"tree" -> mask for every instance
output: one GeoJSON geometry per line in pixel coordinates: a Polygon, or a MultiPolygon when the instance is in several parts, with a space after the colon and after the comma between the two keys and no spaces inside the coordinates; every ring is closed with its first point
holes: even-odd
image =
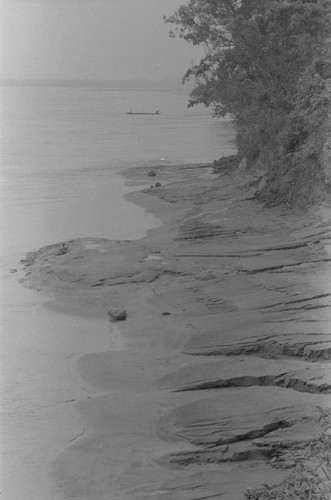
{"type": "MultiPolygon", "coordinates": [[[[178,36],[195,45],[205,45],[205,54],[200,63],[187,70],[183,80],[193,80],[195,84],[190,97],[189,106],[201,103],[212,108],[215,116],[230,114],[236,126],[239,158],[245,157],[251,167],[264,166],[269,171],[269,180],[273,184],[287,173],[287,190],[293,180],[299,178],[298,169],[308,172],[322,181],[323,176],[321,159],[325,151],[325,139],[330,103],[330,55],[328,41],[330,34],[330,6],[328,0],[191,0],[179,8],[174,14],[165,20],[173,26],[170,36],[178,36]]],[[[279,195],[283,188],[279,186],[279,195]]]]}

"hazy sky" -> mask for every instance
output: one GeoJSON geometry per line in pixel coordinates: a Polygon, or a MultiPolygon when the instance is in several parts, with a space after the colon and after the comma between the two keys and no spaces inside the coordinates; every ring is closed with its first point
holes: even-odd
{"type": "Polygon", "coordinates": [[[173,13],[184,0],[0,0],[1,43],[0,56],[0,78],[27,79],[32,78],[53,79],[124,79],[145,78],[156,79],[183,74],[192,59],[199,59],[198,52],[184,41],[171,39],[168,37],[169,26],[164,24],[161,16],[173,13]]]}

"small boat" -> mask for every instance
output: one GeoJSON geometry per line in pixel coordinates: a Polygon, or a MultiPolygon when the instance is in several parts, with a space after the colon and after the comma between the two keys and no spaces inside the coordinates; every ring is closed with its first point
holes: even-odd
{"type": "Polygon", "coordinates": [[[126,114],[131,115],[159,115],[161,114],[159,110],[158,110],[154,112],[132,112],[131,110],[126,113],[126,114]]]}

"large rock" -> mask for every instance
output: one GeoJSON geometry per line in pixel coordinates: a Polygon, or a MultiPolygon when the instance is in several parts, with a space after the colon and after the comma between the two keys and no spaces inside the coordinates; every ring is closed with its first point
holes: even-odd
{"type": "Polygon", "coordinates": [[[125,309],[116,308],[112,308],[108,310],[108,315],[111,321],[121,321],[126,320],[127,316],[127,313],[125,309]]]}

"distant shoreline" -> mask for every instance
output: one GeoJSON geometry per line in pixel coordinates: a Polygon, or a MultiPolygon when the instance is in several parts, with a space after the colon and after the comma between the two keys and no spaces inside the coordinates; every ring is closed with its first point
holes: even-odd
{"type": "Polygon", "coordinates": [[[190,85],[183,85],[180,79],[150,80],[77,80],[79,79],[71,80],[61,79],[57,80],[47,79],[2,79],[0,82],[0,87],[33,87],[40,88],[44,87],[59,88],[81,88],[107,90],[175,90],[188,95],[191,89],[190,85]]]}

